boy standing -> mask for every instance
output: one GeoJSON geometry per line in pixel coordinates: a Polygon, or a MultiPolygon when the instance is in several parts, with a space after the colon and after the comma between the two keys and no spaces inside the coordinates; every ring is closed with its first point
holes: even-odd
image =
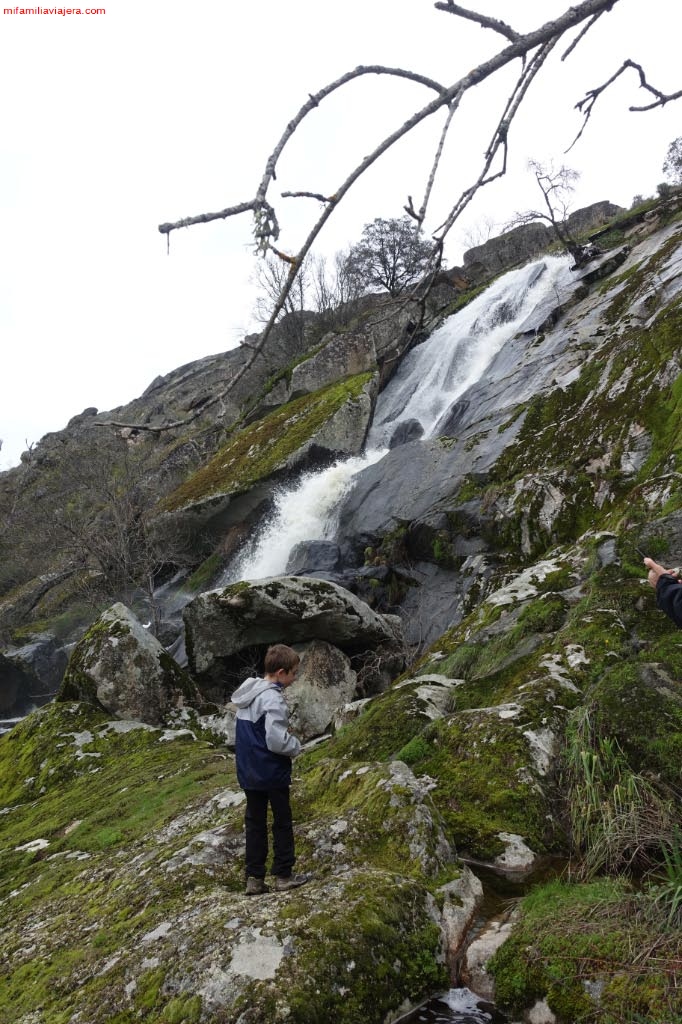
{"type": "Polygon", "coordinates": [[[267,813],[269,803],[273,816],[272,830],[274,853],[272,870],[275,891],[285,891],[305,884],[310,877],[291,873],[295,859],[293,827],[289,796],[292,759],[300,752],[301,744],[288,730],[288,711],[282,692],[295,681],[300,659],[291,647],[279,644],[268,648],[264,661],[264,678],[250,676],[232,695],[231,700],[238,708],[236,720],[236,760],[238,780],[246,795],[245,827],[246,831],[246,894],[255,895],[269,891],[265,878],[268,849],[267,813]]]}

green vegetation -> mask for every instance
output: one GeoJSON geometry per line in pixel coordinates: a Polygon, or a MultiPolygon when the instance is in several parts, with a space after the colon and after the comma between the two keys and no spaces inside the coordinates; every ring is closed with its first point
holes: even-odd
{"type": "Polygon", "coordinates": [[[588,1024],[596,1019],[605,1024],[677,1024],[681,1018],[677,981],[682,945],[680,929],[668,928],[660,915],[653,917],[647,892],[638,897],[626,882],[603,879],[586,884],[555,881],[532,892],[521,904],[522,917],[510,938],[495,955],[488,968],[494,976],[499,1007],[514,1016],[543,996],[561,1024],[588,1024]],[[655,950],[652,960],[645,953],[655,950]]]}
{"type": "Polygon", "coordinates": [[[217,494],[242,492],[283,466],[288,458],[297,451],[347,402],[357,398],[371,379],[372,374],[362,374],[334,384],[311,395],[306,395],[287,404],[242,431],[217,452],[215,456],[161,503],[161,510],[174,510],[217,494]]]}

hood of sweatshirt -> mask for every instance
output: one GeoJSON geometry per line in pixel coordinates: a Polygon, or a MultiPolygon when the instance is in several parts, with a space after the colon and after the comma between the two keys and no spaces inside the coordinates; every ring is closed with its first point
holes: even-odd
{"type": "Polygon", "coordinates": [[[233,704],[240,708],[246,708],[261,694],[266,690],[272,688],[280,689],[277,684],[259,677],[251,677],[247,679],[235,690],[230,699],[233,704]]]}

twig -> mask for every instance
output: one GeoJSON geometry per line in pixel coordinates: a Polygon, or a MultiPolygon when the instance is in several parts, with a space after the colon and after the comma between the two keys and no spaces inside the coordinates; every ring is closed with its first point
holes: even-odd
{"type": "Polygon", "coordinates": [[[515,42],[521,38],[520,34],[516,32],[509,26],[500,20],[491,18],[469,10],[447,0],[443,2],[436,2],[434,5],[436,9],[454,14],[459,17],[476,22],[482,27],[492,29],[501,34],[512,42],[515,42]]]}
{"type": "MultiPolygon", "coordinates": [[[[562,61],[566,60],[568,56],[572,53],[582,39],[593,26],[598,19],[605,12],[603,11],[594,15],[582,29],[570,45],[561,56],[562,61]]],[[[610,11],[609,7],[606,12],[610,11]]]]}
{"type": "Polygon", "coordinates": [[[575,108],[584,114],[583,125],[566,152],[570,151],[583,134],[598,98],[615,80],[629,68],[635,69],[638,73],[640,81],[640,87],[653,94],[656,98],[655,102],[642,106],[631,106],[627,108],[632,112],[641,112],[650,110],[682,97],[682,90],[672,94],[665,94],[648,83],[643,68],[634,61],[627,59],[617,71],[603,84],[588,91],[585,97],[576,104],[575,108]]]}
{"type": "Polygon", "coordinates": [[[315,199],[325,204],[336,202],[336,196],[327,197],[321,194],[307,191],[288,191],[281,193],[282,198],[287,198],[291,197],[295,198],[302,197],[315,199]]]}

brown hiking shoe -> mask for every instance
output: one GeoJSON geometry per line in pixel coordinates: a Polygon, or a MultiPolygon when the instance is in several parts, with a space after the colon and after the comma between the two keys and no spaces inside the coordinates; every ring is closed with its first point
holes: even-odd
{"type": "Polygon", "coordinates": [[[312,879],[312,874],[293,874],[290,876],[275,876],[274,889],[277,892],[287,891],[304,885],[312,879]]]}
{"type": "Polygon", "coordinates": [[[246,886],[245,891],[246,895],[259,895],[269,892],[269,886],[265,883],[264,879],[253,876],[248,876],[246,882],[246,886]]]}

